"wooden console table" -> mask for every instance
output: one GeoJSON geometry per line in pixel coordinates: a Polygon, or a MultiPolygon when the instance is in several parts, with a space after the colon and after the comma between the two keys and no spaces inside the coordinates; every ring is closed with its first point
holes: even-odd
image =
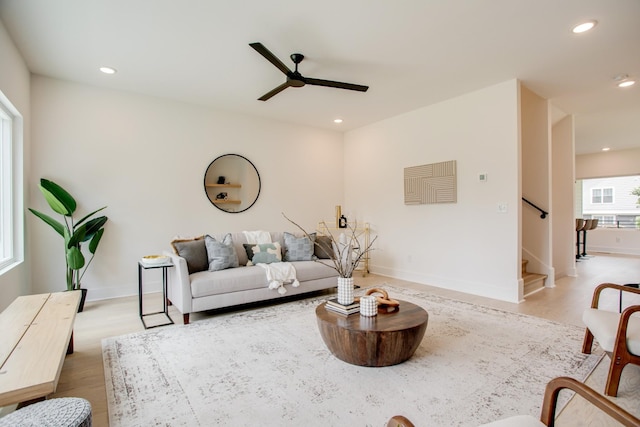
{"type": "Polygon", "coordinates": [[[0,330],[3,336],[0,342],[0,407],[17,403],[44,398],[56,390],[65,355],[73,352],[73,326],[82,293],[78,291],[64,292],[23,296],[16,298],[0,315],[0,330]]]}

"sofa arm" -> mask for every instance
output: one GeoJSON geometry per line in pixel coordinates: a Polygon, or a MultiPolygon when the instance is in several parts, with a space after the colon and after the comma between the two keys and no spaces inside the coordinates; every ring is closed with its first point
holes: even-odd
{"type": "Polygon", "coordinates": [[[175,267],[167,269],[169,273],[168,290],[167,289],[168,298],[171,302],[181,313],[186,314],[191,313],[192,309],[192,296],[190,284],[190,279],[187,264],[185,259],[170,251],[165,251],[164,255],[169,256],[175,267]]]}

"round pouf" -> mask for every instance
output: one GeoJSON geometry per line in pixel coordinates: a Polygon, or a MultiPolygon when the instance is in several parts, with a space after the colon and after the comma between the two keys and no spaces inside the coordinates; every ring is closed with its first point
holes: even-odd
{"type": "Polygon", "coordinates": [[[92,420],[91,405],[87,400],[80,398],[55,398],[26,406],[0,418],[0,427],[92,427],[92,420]]]}

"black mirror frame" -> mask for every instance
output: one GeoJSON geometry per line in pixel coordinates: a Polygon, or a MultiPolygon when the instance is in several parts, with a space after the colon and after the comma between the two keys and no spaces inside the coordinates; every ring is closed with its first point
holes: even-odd
{"type": "Polygon", "coordinates": [[[203,182],[203,187],[207,198],[213,206],[222,211],[228,213],[239,213],[244,212],[251,208],[255,204],[258,199],[261,192],[261,178],[259,173],[255,165],[248,159],[242,155],[229,153],[221,155],[214,159],[208,166],[205,171],[203,182]],[[220,159],[229,156],[235,156],[245,160],[254,170],[256,174],[258,181],[258,190],[254,200],[252,201],[250,205],[245,208],[241,210],[235,211],[231,211],[224,209],[216,204],[211,198],[207,189],[207,175],[211,167],[216,161],[220,159]]]}

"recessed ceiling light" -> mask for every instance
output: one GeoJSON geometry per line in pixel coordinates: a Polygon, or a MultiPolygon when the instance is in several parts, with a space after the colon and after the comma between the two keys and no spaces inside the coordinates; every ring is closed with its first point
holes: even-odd
{"type": "Polygon", "coordinates": [[[335,120],[334,118],[334,123],[335,123],[339,124],[343,122],[343,119],[337,118],[335,120]]]}
{"type": "Polygon", "coordinates": [[[606,147],[602,148],[602,151],[607,152],[605,151],[610,151],[610,148],[609,147],[606,147]]]}
{"type": "Polygon", "coordinates": [[[106,74],[114,74],[118,71],[114,68],[104,66],[99,68],[100,71],[106,74]]]}
{"type": "Polygon", "coordinates": [[[596,26],[597,22],[596,20],[590,20],[577,25],[573,27],[572,32],[577,34],[586,32],[592,29],[596,26]]]}
{"type": "Polygon", "coordinates": [[[618,82],[618,87],[623,88],[629,87],[635,84],[636,82],[633,80],[626,80],[619,83],[618,82]]]}

